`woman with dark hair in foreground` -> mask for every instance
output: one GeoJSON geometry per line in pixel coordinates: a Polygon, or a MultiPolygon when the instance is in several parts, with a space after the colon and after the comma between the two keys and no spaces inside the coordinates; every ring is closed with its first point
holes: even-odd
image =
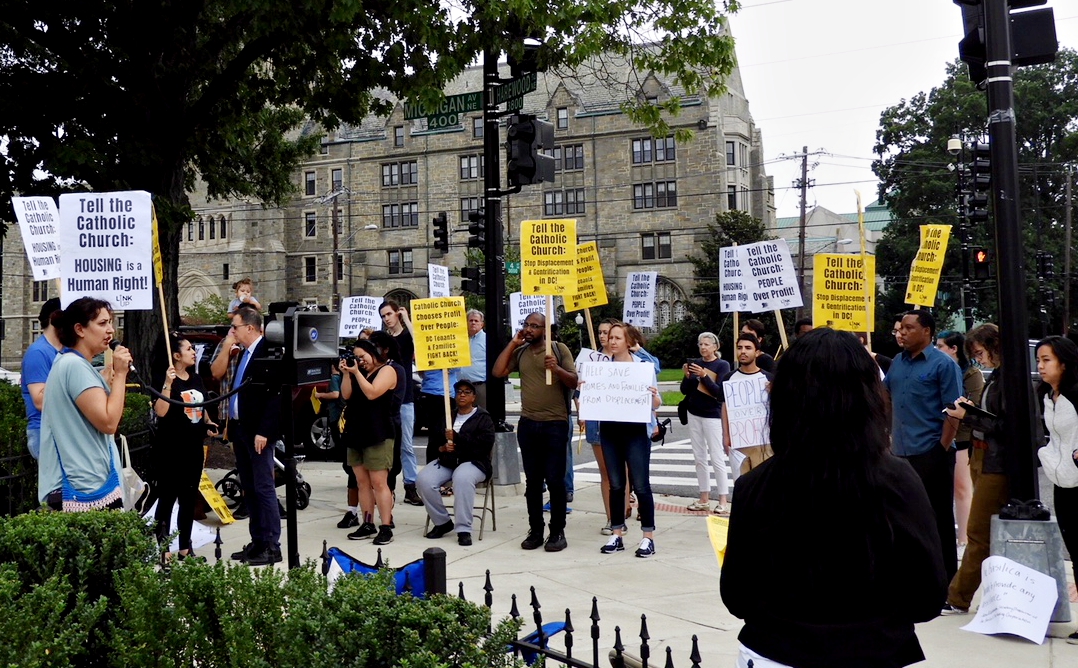
{"type": "Polygon", "coordinates": [[[910,465],[889,453],[889,406],[876,364],[853,335],[821,327],[796,340],[777,367],[771,389],[769,420],[773,457],[735,482],[727,548],[719,586],[726,608],[746,622],[738,637],[741,645],[737,666],[815,668],[898,667],[924,660],[913,625],[938,617],[945,598],[947,583],[934,515],[922,484],[910,465]]]}
{"type": "Polygon", "coordinates": [[[89,361],[108,349],[114,332],[112,308],[108,302],[84,296],[69,304],[54,321],[63,350],[52,366],[45,390],[45,402],[42,414],[41,447],[39,462],[39,500],[53,509],[77,512],[99,509],[122,509],[123,501],[119,478],[119,458],[114,437],[123,413],[127,376],[131,362],[130,352],[121,345],[114,352],[112,381],[107,383],[89,361]]]}

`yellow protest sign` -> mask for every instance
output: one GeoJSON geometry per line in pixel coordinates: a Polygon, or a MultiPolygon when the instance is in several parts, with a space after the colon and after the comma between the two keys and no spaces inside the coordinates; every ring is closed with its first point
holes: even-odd
{"type": "Polygon", "coordinates": [[[920,230],[920,246],[911,266],[911,271],[906,290],[905,303],[917,306],[933,306],[937,295],[939,282],[952,225],[921,225],[920,230]]]}
{"type": "Polygon", "coordinates": [[[199,489],[203,497],[222,522],[224,524],[232,524],[235,520],[226,504],[224,500],[216,489],[212,481],[207,473],[203,471],[199,486],[199,489]]]}
{"type": "Polygon", "coordinates": [[[548,220],[526,220],[521,223],[521,270],[522,294],[568,295],[577,289],[576,260],[576,219],[552,219],[548,220]]]}
{"type": "Polygon", "coordinates": [[[862,256],[853,254],[815,254],[814,258],[812,323],[818,327],[830,327],[837,330],[861,332],[872,332],[874,327],[873,318],[867,316],[874,312],[875,256],[867,256],[867,287],[865,273],[862,269],[862,256]]]}
{"type": "Polygon", "coordinates": [[[467,327],[465,302],[463,297],[440,297],[434,298],[411,300],[411,311],[417,368],[421,371],[466,367],[471,365],[470,345],[467,327]]]}
{"type": "Polygon", "coordinates": [[[707,519],[707,527],[710,540],[717,557],[720,569],[723,564],[727,547],[728,534],[729,530],[729,518],[710,516],[707,519]]]}
{"type": "Polygon", "coordinates": [[[608,303],[608,298],[605,286],[605,281],[602,271],[597,243],[594,241],[581,244],[577,247],[576,260],[576,288],[566,298],[566,311],[574,311],[601,306],[608,303]]]}
{"type": "Polygon", "coordinates": [[[154,271],[155,281],[158,286],[161,286],[163,282],[163,262],[159,239],[158,226],[158,221],[155,209],[151,203],[151,225],[152,247],[152,260],[154,271]]]}

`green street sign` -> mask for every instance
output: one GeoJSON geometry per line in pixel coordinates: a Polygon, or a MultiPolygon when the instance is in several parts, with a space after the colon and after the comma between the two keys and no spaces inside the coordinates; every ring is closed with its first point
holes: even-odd
{"type": "Polygon", "coordinates": [[[520,275],[521,269],[521,264],[518,260],[517,262],[506,262],[506,270],[509,275],[520,275]]]}
{"type": "Polygon", "coordinates": [[[427,117],[429,127],[445,127],[459,123],[460,116],[465,113],[478,111],[482,109],[483,92],[470,92],[457,95],[447,96],[436,108],[428,109],[423,105],[405,102],[405,119],[410,120],[427,117]],[[432,119],[442,119],[454,118],[454,122],[435,124],[432,119]]]}
{"type": "Polygon", "coordinates": [[[516,79],[514,79],[498,87],[495,91],[495,104],[500,105],[514,98],[522,97],[527,93],[537,90],[537,72],[530,72],[516,79]]]}
{"type": "Polygon", "coordinates": [[[523,109],[524,97],[517,97],[516,98],[512,98],[506,101],[506,107],[505,111],[518,111],[523,109]]]}

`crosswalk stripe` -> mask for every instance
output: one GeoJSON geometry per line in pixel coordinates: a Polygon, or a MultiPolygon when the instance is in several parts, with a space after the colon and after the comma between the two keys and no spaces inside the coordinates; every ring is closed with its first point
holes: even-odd
{"type": "MultiPolygon", "coordinates": [[[[651,452],[650,471],[650,482],[654,488],[665,488],[664,493],[671,493],[688,497],[695,497],[698,493],[695,464],[691,463],[694,459],[690,438],[689,439],[669,440],[663,446],[653,445],[651,452]]],[[[600,482],[600,475],[595,461],[574,465],[574,478],[581,482],[596,483],[600,482]]]]}
{"type": "MultiPolygon", "coordinates": [[[[697,490],[695,478],[659,476],[652,475],[649,480],[653,486],[661,485],[677,487],[681,487],[692,490],[691,496],[695,495],[697,490]]],[[[598,473],[584,472],[574,474],[574,480],[583,482],[596,483],[600,482],[600,477],[598,473]]]]}

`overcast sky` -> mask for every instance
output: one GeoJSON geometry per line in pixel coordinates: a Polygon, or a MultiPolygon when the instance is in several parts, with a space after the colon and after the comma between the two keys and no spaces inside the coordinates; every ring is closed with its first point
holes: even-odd
{"type": "MultiPolygon", "coordinates": [[[[962,33],[961,10],[950,0],[745,0],[742,10],[731,18],[742,79],[752,115],[763,137],[767,173],[773,176],[778,217],[799,215],[799,194],[792,184],[800,176],[800,161],[781,158],[799,154],[805,145],[810,152],[823,151],[826,155],[810,157],[810,179],[816,182],[808,194],[808,206],[820,205],[841,214],[857,210],[854,189],[859,189],[866,205],[877,197],[877,182],[870,168],[881,110],[942,83],[946,64],[958,57],[957,45],[962,33]]],[[[1078,49],[1078,3],[1073,0],[1049,0],[1048,5],[1054,8],[1059,45],[1078,49]]],[[[948,158],[944,146],[940,147],[941,160],[948,158]]]]}

